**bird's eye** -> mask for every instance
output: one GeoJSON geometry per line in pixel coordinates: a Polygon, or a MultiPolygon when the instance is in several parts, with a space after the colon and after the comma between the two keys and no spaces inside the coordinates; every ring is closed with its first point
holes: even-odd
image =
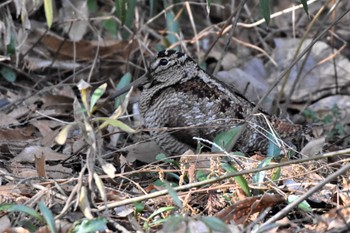
{"type": "Polygon", "coordinates": [[[168,64],[168,60],[163,58],[163,60],[162,58],[159,62],[159,66],[160,65],[164,66],[168,64]]]}

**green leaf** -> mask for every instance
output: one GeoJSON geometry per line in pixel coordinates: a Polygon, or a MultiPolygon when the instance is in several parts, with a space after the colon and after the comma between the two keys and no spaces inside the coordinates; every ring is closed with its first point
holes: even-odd
{"type": "Polygon", "coordinates": [[[133,203],[135,208],[135,209],[137,213],[141,213],[145,208],[145,205],[139,202],[135,202],[133,203]]]}
{"type": "Polygon", "coordinates": [[[111,19],[107,19],[109,20],[104,20],[102,24],[103,28],[105,29],[113,35],[116,36],[117,34],[118,29],[118,25],[116,21],[111,19]]]}
{"type": "Polygon", "coordinates": [[[150,8],[149,6],[150,12],[150,17],[153,17],[155,15],[157,7],[160,6],[158,5],[162,3],[158,0],[149,0],[149,2],[150,8]]]}
{"type": "Polygon", "coordinates": [[[230,230],[223,221],[218,218],[214,217],[205,216],[200,218],[200,220],[208,226],[212,231],[223,232],[231,232],[230,230]]]}
{"type": "Polygon", "coordinates": [[[207,13],[210,14],[210,12],[211,0],[207,0],[206,3],[207,1],[206,7],[207,13]]]}
{"type": "Polygon", "coordinates": [[[165,163],[169,163],[178,168],[180,167],[178,166],[180,166],[178,161],[173,159],[168,158],[164,153],[161,153],[156,156],[156,161],[160,161],[165,163]]]}
{"type": "Polygon", "coordinates": [[[115,0],[115,13],[117,17],[118,17],[121,22],[122,25],[124,25],[126,19],[127,9],[127,1],[125,0],[115,0]]]}
{"type": "Polygon", "coordinates": [[[333,116],[332,115],[328,115],[326,116],[322,119],[325,124],[329,124],[333,122],[333,116]]]}
{"type": "Polygon", "coordinates": [[[269,140],[267,151],[267,156],[272,157],[278,157],[281,153],[281,151],[279,147],[277,146],[278,144],[276,140],[279,140],[275,137],[272,133],[268,132],[268,136],[269,140]]]}
{"type": "Polygon", "coordinates": [[[102,121],[108,125],[113,125],[111,126],[117,127],[122,130],[129,133],[135,133],[136,131],[124,123],[122,121],[105,117],[97,117],[99,118],[94,118],[93,121],[102,121]]]}
{"type": "MultiPolygon", "coordinates": [[[[166,187],[166,186],[165,182],[164,182],[159,179],[158,179],[152,183],[154,184],[154,185],[158,187],[166,187]]],[[[170,185],[173,187],[177,187],[177,184],[173,182],[167,182],[172,184],[170,185]]],[[[174,177],[173,173],[168,173],[167,175],[172,176],[170,177],[174,177]]],[[[179,180],[178,176],[177,179],[178,180],[179,180]]]]}
{"type": "Polygon", "coordinates": [[[7,53],[8,55],[12,55],[15,54],[16,50],[16,42],[15,38],[14,33],[11,33],[10,39],[10,43],[7,46],[7,53]]]}
{"type": "Polygon", "coordinates": [[[176,191],[172,188],[168,182],[164,183],[166,184],[166,188],[168,189],[169,194],[172,198],[174,203],[180,208],[182,208],[182,202],[178,196],[176,191]]]}
{"type": "Polygon", "coordinates": [[[34,223],[37,221],[33,221],[33,219],[32,218],[28,218],[28,219],[20,221],[15,225],[23,227],[26,231],[25,231],[26,233],[29,232],[41,232],[38,230],[39,226],[34,223]]]}
{"type": "Polygon", "coordinates": [[[312,111],[308,109],[305,109],[302,113],[303,116],[308,119],[312,120],[313,122],[317,122],[318,120],[318,118],[316,112],[312,111]]]}
{"type": "MultiPolygon", "coordinates": [[[[253,180],[254,184],[258,185],[264,182],[264,180],[266,176],[266,171],[262,171],[255,173],[253,177],[253,180]]],[[[258,168],[262,168],[267,166],[272,162],[270,161],[274,158],[272,157],[268,157],[264,159],[258,166],[258,168]]]]}
{"type": "Polygon", "coordinates": [[[346,136],[346,131],[343,124],[341,123],[336,123],[335,127],[334,125],[334,130],[336,130],[338,134],[338,135],[345,136],[346,136]]]}
{"type": "Polygon", "coordinates": [[[163,44],[159,43],[155,45],[155,50],[158,52],[166,49],[168,47],[163,45],[165,44],[163,44]]]}
{"type": "Polygon", "coordinates": [[[259,6],[260,4],[260,9],[261,13],[264,18],[267,25],[269,24],[270,18],[270,1],[268,0],[260,0],[259,6]]]}
{"type": "MultiPolygon", "coordinates": [[[[125,26],[129,27],[127,28],[132,28],[133,23],[134,19],[135,10],[137,1],[135,0],[128,0],[127,3],[127,9],[125,21],[125,26]]],[[[127,40],[129,38],[130,34],[128,31],[124,30],[123,30],[121,34],[122,38],[125,40],[127,40]]]]}
{"type": "Polygon", "coordinates": [[[309,15],[307,1],[305,0],[300,0],[303,6],[303,8],[306,14],[309,15]]]}
{"type": "Polygon", "coordinates": [[[42,216],[37,212],[33,209],[24,205],[10,204],[1,204],[0,207],[0,211],[17,212],[22,212],[27,214],[35,218],[41,222],[44,222],[44,220],[42,216]]]}
{"type": "Polygon", "coordinates": [[[43,202],[39,202],[38,206],[47,224],[50,231],[50,232],[55,233],[57,232],[55,226],[55,221],[52,212],[47,208],[43,202]]]}
{"type": "Polygon", "coordinates": [[[163,153],[159,153],[158,155],[157,153],[156,159],[157,161],[161,161],[167,159],[168,157],[163,153]]]}
{"type": "Polygon", "coordinates": [[[166,25],[168,33],[167,37],[166,37],[169,41],[171,45],[176,43],[177,41],[178,43],[178,39],[176,35],[179,35],[179,24],[177,20],[175,18],[175,14],[172,12],[174,11],[167,11],[165,15],[166,19],[166,25]]]}
{"type": "Polygon", "coordinates": [[[202,69],[206,71],[207,69],[208,64],[207,63],[205,60],[200,60],[198,63],[198,64],[200,67],[202,69]]]}
{"type": "Polygon", "coordinates": [[[0,74],[9,82],[14,83],[16,80],[16,73],[11,69],[7,67],[4,66],[0,68],[0,74]]]}
{"type": "MultiPolygon", "coordinates": [[[[251,196],[251,192],[247,182],[245,178],[241,175],[237,176],[234,177],[234,178],[237,183],[242,189],[247,196],[251,196]]],[[[234,173],[239,172],[235,168],[226,163],[222,163],[221,165],[223,169],[227,172],[232,173],[234,173]]]]}
{"type": "Polygon", "coordinates": [[[102,96],[105,92],[107,87],[107,83],[103,83],[105,84],[100,85],[93,93],[90,100],[90,112],[91,112],[93,108],[96,103],[102,96]]]}
{"type": "Polygon", "coordinates": [[[155,216],[161,213],[173,210],[176,208],[173,206],[165,206],[167,207],[162,207],[158,209],[150,215],[147,219],[148,221],[154,217],[155,216]]]}
{"type": "Polygon", "coordinates": [[[164,187],[165,186],[164,182],[159,179],[158,179],[154,181],[153,184],[158,187],[164,187]]]}
{"type": "Polygon", "coordinates": [[[89,11],[93,13],[96,12],[97,12],[98,9],[97,0],[87,0],[87,4],[89,11]]]}
{"type": "MultiPolygon", "coordinates": [[[[215,136],[214,141],[215,144],[219,146],[225,150],[227,150],[230,145],[232,144],[233,140],[242,126],[237,126],[225,132],[222,132],[215,136]]],[[[214,152],[221,152],[221,150],[215,146],[213,144],[212,147],[211,151],[214,152]]]]}
{"type": "Polygon", "coordinates": [[[208,174],[203,172],[203,171],[200,170],[196,172],[196,177],[198,181],[202,181],[207,180],[208,176],[208,174]]]}
{"type": "Polygon", "coordinates": [[[164,218],[155,219],[152,221],[153,222],[148,225],[151,227],[158,226],[163,224],[163,223],[167,222],[169,217],[165,217],[167,218],[162,219],[164,218]]]}
{"type": "Polygon", "coordinates": [[[156,161],[161,161],[167,163],[173,163],[174,159],[171,159],[167,157],[164,153],[159,153],[161,154],[157,154],[156,157],[156,161]]]}
{"type": "MultiPolygon", "coordinates": [[[[311,212],[312,210],[312,209],[309,204],[308,204],[306,200],[302,201],[298,206],[298,208],[307,212],[311,212]]],[[[288,203],[291,203],[298,199],[301,196],[295,195],[291,195],[289,196],[288,197],[288,203]]]]}
{"type": "Polygon", "coordinates": [[[277,167],[274,171],[271,177],[272,181],[277,182],[279,179],[281,175],[281,167],[277,167]]]}
{"type": "MultiPolygon", "coordinates": [[[[129,84],[130,84],[132,77],[130,72],[126,72],[120,80],[116,87],[116,90],[119,90],[123,88],[129,84]]],[[[126,93],[120,96],[115,99],[115,105],[114,103],[115,108],[116,108],[123,103],[124,99],[125,99],[126,93]]]]}
{"type": "Polygon", "coordinates": [[[95,218],[97,219],[93,219],[89,220],[85,219],[80,223],[82,224],[77,225],[73,230],[74,233],[84,233],[97,232],[101,232],[106,230],[107,228],[107,224],[106,226],[107,220],[104,218],[95,218]]]}
{"type": "Polygon", "coordinates": [[[52,26],[53,18],[53,9],[52,0],[44,0],[44,9],[47,23],[49,28],[52,26]]]}

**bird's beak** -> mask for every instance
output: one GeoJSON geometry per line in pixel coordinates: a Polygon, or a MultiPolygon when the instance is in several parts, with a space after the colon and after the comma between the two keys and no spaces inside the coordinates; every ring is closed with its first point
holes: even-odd
{"type": "Polygon", "coordinates": [[[119,90],[116,91],[105,100],[102,102],[96,105],[97,106],[93,107],[97,109],[103,106],[107,103],[108,103],[113,100],[117,97],[129,91],[131,87],[132,87],[136,88],[141,86],[148,82],[148,73],[146,73],[136,80],[128,85],[119,90]]]}
{"type": "Polygon", "coordinates": [[[139,78],[128,85],[114,92],[108,99],[113,99],[129,91],[131,87],[136,88],[142,86],[146,83],[148,82],[148,74],[146,73],[139,78]]]}

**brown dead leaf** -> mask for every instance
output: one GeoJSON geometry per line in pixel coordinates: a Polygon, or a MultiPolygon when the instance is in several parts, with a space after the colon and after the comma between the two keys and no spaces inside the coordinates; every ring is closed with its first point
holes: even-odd
{"type": "Polygon", "coordinates": [[[47,174],[48,177],[56,179],[62,179],[71,178],[73,173],[72,169],[65,167],[60,164],[56,164],[58,165],[50,166],[46,165],[45,167],[47,174]]]}
{"type": "MultiPolygon", "coordinates": [[[[338,53],[328,44],[322,41],[319,41],[313,45],[311,53],[307,56],[306,61],[301,61],[291,69],[288,80],[285,84],[283,91],[286,96],[290,95],[291,91],[294,87],[293,83],[299,79],[296,77],[300,76],[298,83],[294,90],[293,94],[291,97],[292,101],[311,100],[316,100],[322,95],[331,91],[335,81],[329,77],[334,77],[334,71],[333,62],[325,61],[326,58],[330,59],[330,56],[334,55],[334,62],[337,66],[342,67],[337,74],[337,86],[346,86],[349,80],[350,64],[349,59],[338,53]],[[299,70],[302,62],[305,62],[305,65],[301,71],[299,70]]],[[[274,59],[278,64],[277,69],[270,70],[270,74],[269,78],[271,82],[280,71],[293,61],[296,49],[302,43],[300,51],[304,50],[311,42],[312,38],[304,39],[306,40],[291,38],[274,38],[275,48],[272,55],[274,59]]],[[[281,81],[280,86],[284,85],[281,81]]]]}
{"type": "Polygon", "coordinates": [[[11,169],[11,173],[15,175],[16,176],[23,178],[38,177],[37,172],[34,167],[33,165],[23,165],[18,163],[14,161],[13,160],[10,164],[10,165],[7,166],[10,171],[11,169]]]}
{"type": "Polygon", "coordinates": [[[63,96],[70,98],[73,100],[74,100],[76,94],[75,93],[72,87],[73,86],[61,86],[63,87],[58,87],[53,89],[53,93],[54,95],[63,96]]]}
{"type": "Polygon", "coordinates": [[[23,103],[17,107],[12,110],[8,115],[16,119],[20,119],[22,117],[28,117],[28,116],[32,110],[36,108],[36,106],[35,102],[40,101],[40,99],[38,95],[34,95],[30,97],[27,97],[23,95],[17,94],[16,100],[21,100],[23,103]]]}
{"type": "Polygon", "coordinates": [[[12,228],[8,228],[3,231],[3,233],[29,233],[31,232],[26,229],[22,227],[14,227],[12,228]]]}
{"type": "Polygon", "coordinates": [[[62,4],[61,10],[60,8],[59,13],[60,25],[63,29],[69,36],[72,41],[80,41],[86,33],[88,26],[88,21],[85,19],[88,19],[89,15],[88,5],[85,0],[74,0],[76,1],[63,0],[61,6],[62,4]]]}
{"type": "Polygon", "coordinates": [[[343,177],[342,180],[342,182],[343,188],[340,194],[340,197],[343,203],[343,206],[350,206],[350,197],[349,193],[350,187],[349,180],[343,177]]]}
{"type": "Polygon", "coordinates": [[[49,133],[41,138],[40,143],[41,145],[45,147],[49,147],[53,145],[55,141],[55,139],[58,133],[59,133],[59,129],[56,129],[58,130],[53,131],[50,133],[49,133]]]}
{"type": "Polygon", "coordinates": [[[13,117],[8,115],[9,114],[0,113],[0,125],[1,127],[6,126],[10,126],[8,125],[14,124],[16,125],[20,123],[13,117]]]}
{"type": "Polygon", "coordinates": [[[132,205],[125,205],[121,206],[114,208],[114,211],[117,216],[122,217],[126,217],[134,212],[134,206],[132,205]]]}
{"type": "MultiPolygon", "coordinates": [[[[244,71],[244,70],[238,68],[234,68],[228,71],[222,71],[218,72],[217,78],[225,83],[234,90],[240,90],[242,94],[252,102],[257,103],[261,98],[267,91],[269,86],[265,78],[265,80],[259,76],[255,76],[244,71]]],[[[262,103],[262,108],[265,109],[270,110],[272,106],[273,100],[273,92],[262,103]]],[[[275,90],[272,91],[275,92],[275,90]]]]}
{"type": "Polygon", "coordinates": [[[42,155],[34,155],[35,159],[35,166],[39,177],[43,177],[46,178],[45,161],[45,155],[41,154],[42,155]]]}
{"type": "Polygon", "coordinates": [[[1,185],[0,188],[0,203],[11,203],[16,202],[16,199],[20,194],[21,193],[19,187],[20,189],[19,185],[5,184],[7,185],[1,185]]]}
{"type": "Polygon", "coordinates": [[[41,161],[39,165],[37,158],[45,157],[45,161],[57,161],[64,160],[68,157],[66,155],[56,152],[47,147],[35,146],[30,146],[23,149],[22,152],[13,159],[8,167],[15,174],[20,177],[26,177],[26,178],[30,177],[43,176],[53,178],[66,178],[71,177],[72,171],[70,168],[65,168],[60,164],[52,166],[41,161]],[[34,167],[34,162],[36,166],[36,170],[34,167]]]}
{"type": "Polygon", "coordinates": [[[28,106],[20,106],[16,108],[8,114],[8,117],[15,118],[13,119],[18,119],[29,114],[30,110],[28,106]]]}
{"type": "Polygon", "coordinates": [[[75,154],[80,151],[86,146],[86,142],[85,142],[84,138],[79,138],[79,139],[74,141],[72,148],[72,152],[70,153],[75,154]]]}
{"type": "Polygon", "coordinates": [[[346,221],[344,221],[350,218],[350,207],[346,207],[344,208],[334,208],[329,211],[321,216],[320,217],[316,223],[316,225],[312,227],[315,231],[316,232],[347,232],[347,230],[344,231],[340,229],[348,229],[348,225],[346,221]],[[338,231],[335,230],[338,229],[338,231]]]}
{"type": "Polygon", "coordinates": [[[238,202],[231,206],[229,206],[217,213],[216,216],[226,222],[228,222],[233,219],[237,224],[241,224],[245,222],[252,214],[261,212],[267,208],[274,206],[284,201],[283,196],[277,195],[266,194],[260,197],[249,197],[244,200],[238,202]]]}
{"type": "Polygon", "coordinates": [[[28,125],[30,126],[24,127],[11,129],[9,128],[0,129],[0,141],[3,143],[15,144],[18,142],[22,142],[29,141],[33,140],[34,128],[35,127],[28,125]]]}
{"type": "Polygon", "coordinates": [[[128,52],[130,48],[134,45],[128,41],[90,41],[82,40],[75,42],[68,40],[52,33],[49,33],[44,35],[43,31],[36,30],[35,32],[38,38],[42,37],[41,41],[46,48],[50,51],[58,54],[60,58],[67,59],[73,59],[74,55],[73,51],[76,51],[76,59],[82,61],[90,61],[95,59],[97,51],[100,58],[106,58],[111,56],[114,54],[118,54],[124,57],[128,52]]]}
{"type": "Polygon", "coordinates": [[[302,149],[300,154],[304,157],[302,158],[306,158],[314,156],[319,155],[322,151],[323,146],[326,144],[326,138],[324,137],[319,137],[321,138],[314,139],[307,143],[302,149]]]}
{"type": "Polygon", "coordinates": [[[34,163],[35,159],[35,156],[39,157],[37,156],[45,155],[45,160],[48,161],[55,161],[64,160],[68,157],[66,155],[53,151],[51,148],[38,146],[31,146],[24,148],[24,150],[18,155],[14,158],[14,161],[19,162],[25,162],[34,163]]]}
{"type": "Polygon", "coordinates": [[[150,142],[143,142],[130,145],[124,148],[123,149],[123,150],[128,151],[127,157],[127,161],[131,163],[137,160],[147,163],[150,163],[156,161],[156,155],[160,153],[162,153],[162,151],[158,145],[153,141],[148,141],[150,142]]]}
{"type": "Polygon", "coordinates": [[[148,186],[144,188],[145,192],[149,193],[155,190],[157,190],[155,186],[152,184],[148,185],[148,186]]]}
{"type": "Polygon", "coordinates": [[[72,104],[74,100],[75,99],[70,97],[59,95],[55,95],[47,94],[49,95],[45,95],[42,99],[44,104],[43,104],[42,108],[44,109],[51,108],[55,108],[55,109],[59,108],[63,110],[68,112],[72,110],[72,104]]]}
{"type": "Polygon", "coordinates": [[[212,215],[218,212],[218,210],[222,209],[226,206],[224,198],[219,194],[215,191],[210,191],[208,194],[208,199],[206,205],[207,210],[208,208],[208,214],[211,215],[212,215]]]}
{"type": "Polygon", "coordinates": [[[268,231],[270,233],[281,233],[297,232],[299,228],[299,226],[291,221],[286,217],[281,219],[277,221],[276,222],[276,227],[273,228],[268,231]],[[289,228],[286,227],[289,226],[289,228]]]}
{"type": "MultiPolygon", "coordinates": [[[[45,137],[49,134],[53,132],[52,131],[49,124],[51,124],[47,121],[42,121],[34,119],[30,121],[31,124],[38,129],[42,136],[45,137]]],[[[50,122],[52,122],[51,120],[50,122]]]]}

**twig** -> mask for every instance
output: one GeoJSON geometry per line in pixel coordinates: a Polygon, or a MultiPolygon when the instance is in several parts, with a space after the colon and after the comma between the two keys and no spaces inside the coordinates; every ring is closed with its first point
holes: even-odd
{"type": "Polygon", "coordinates": [[[305,200],[319,190],[325,185],[336,178],[337,177],[347,172],[350,168],[350,164],[348,164],[342,167],[334,173],[333,173],[326,178],[317,185],[312,188],[307,192],[302,195],[297,199],[288,205],[283,209],[260,226],[256,233],[262,232],[266,232],[268,225],[273,223],[282,218],[286,215],[294,208],[303,201],[305,200]]]}
{"type": "MultiPolygon", "coordinates": [[[[320,156],[313,157],[296,160],[291,160],[283,163],[270,165],[265,167],[258,168],[247,170],[240,171],[235,173],[230,173],[219,177],[213,178],[203,181],[197,182],[190,184],[180,186],[174,188],[175,191],[179,191],[188,190],[193,188],[211,184],[227,179],[246,174],[259,172],[276,168],[287,166],[294,164],[297,164],[305,162],[312,161],[343,154],[350,154],[350,149],[339,150],[341,151],[327,153],[320,156]]],[[[112,208],[146,200],[160,196],[168,194],[168,190],[162,190],[150,194],[128,199],[107,204],[107,208],[112,208]]],[[[91,212],[101,211],[105,210],[106,206],[101,206],[96,209],[91,212]]]]}

